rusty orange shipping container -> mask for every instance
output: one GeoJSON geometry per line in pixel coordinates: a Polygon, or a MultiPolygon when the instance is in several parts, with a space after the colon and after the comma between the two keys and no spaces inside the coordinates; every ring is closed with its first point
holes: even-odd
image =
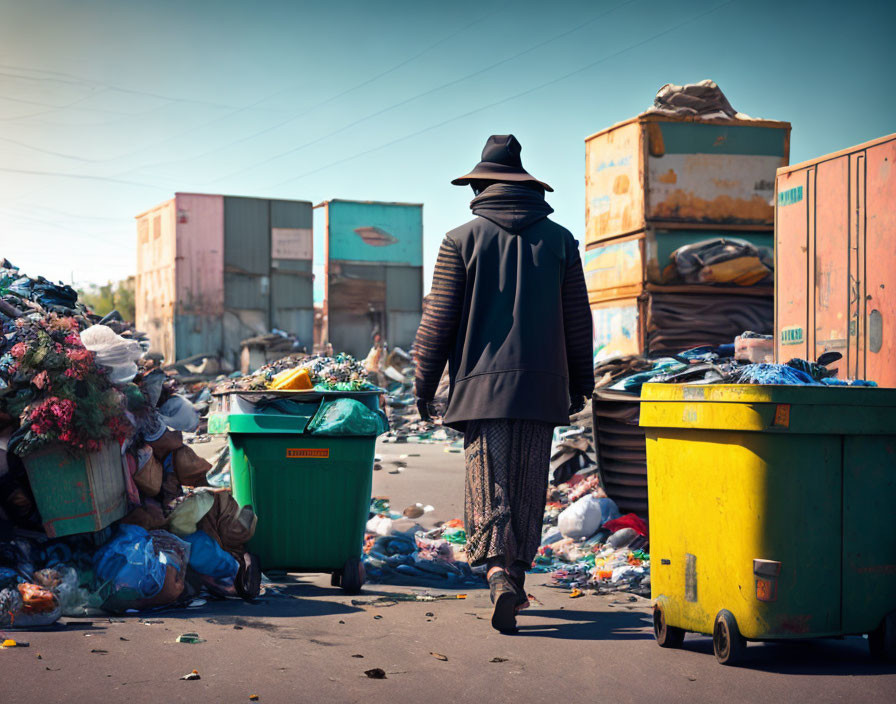
{"type": "Polygon", "coordinates": [[[690,229],[763,231],[773,229],[774,173],[789,162],[790,123],[764,120],[727,120],[674,117],[646,113],[586,137],[586,242],[589,246],[652,228],[659,230],[690,229]]]}
{"type": "Polygon", "coordinates": [[[896,133],[870,142],[797,165],[778,169],[776,181],[775,223],[776,243],[776,352],[779,362],[795,357],[814,359],[826,351],[840,351],[844,358],[837,364],[840,378],[867,378],[883,386],[896,388],[896,247],[896,133]]]}

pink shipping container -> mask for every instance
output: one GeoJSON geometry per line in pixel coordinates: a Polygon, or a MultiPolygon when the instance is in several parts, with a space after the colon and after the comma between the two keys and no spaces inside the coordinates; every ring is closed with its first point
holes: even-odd
{"type": "Polygon", "coordinates": [[[893,246],[896,230],[896,133],[858,146],[778,170],[776,180],[775,245],[776,269],[776,356],[779,362],[795,357],[814,359],[826,351],[841,351],[843,358],[837,365],[840,378],[866,378],[886,387],[896,387],[896,251],[893,246]]]}
{"type": "Polygon", "coordinates": [[[238,367],[242,341],[277,328],[295,335],[310,349],[313,335],[312,207],[309,201],[276,200],[178,192],[175,197],[137,216],[137,252],[136,325],[149,334],[153,350],[171,362],[199,355],[216,355],[238,367]]]}

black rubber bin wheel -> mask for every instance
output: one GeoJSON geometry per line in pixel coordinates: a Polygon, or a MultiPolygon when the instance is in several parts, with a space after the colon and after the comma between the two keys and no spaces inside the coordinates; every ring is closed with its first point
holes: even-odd
{"type": "Polygon", "coordinates": [[[896,612],[890,612],[881,622],[879,626],[875,630],[868,634],[868,641],[870,653],[873,658],[881,661],[896,662],[896,612]]]}
{"type": "Polygon", "coordinates": [[[341,585],[342,577],[342,570],[336,570],[331,573],[331,586],[335,587],[339,587],[341,585]]]}
{"type": "Polygon", "coordinates": [[[722,610],[716,616],[713,633],[713,644],[715,656],[720,664],[727,665],[732,665],[738,662],[743,656],[746,650],[746,641],[740,632],[733,614],[727,610],[722,610]]]}
{"type": "Polygon", "coordinates": [[[683,643],[686,632],[682,629],[668,625],[666,621],[665,613],[660,605],[655,605],[653,619],[655,637],[659,646],[665,648],[681,648],[683,643]]]}
{"type": "Polygon", "coordinates": [[[345,564],[342,570],[341,579],[341,586],[344,592],[351,595],[359,594],[365,581],[365,575],[363,565],[360,558],[350,558],[345,564]]]}

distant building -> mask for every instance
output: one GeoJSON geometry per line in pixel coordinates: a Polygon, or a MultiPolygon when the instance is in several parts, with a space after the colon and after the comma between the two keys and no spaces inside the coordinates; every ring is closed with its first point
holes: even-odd
{"type": "Polygon", "coordinates": [[[313,270],[312,204],[308,202],[184,193],[178,193],[171,199],[137,216],[136,325],[151,336],[152,350],[161,353],[169,363],[201,354],[218,355],[237,368],[242,340],[277,328],[297,336],[310,351],[313,343],[313,270]]]}
{"type": "Polygon", "coordinates": [[[423,225],[421,204],[346,201],[333,199],[315,207],[325,207],[326,221],[325,246],[325,294],[321,334],[322,341],[331,342],[336,352],[347,352],[357,357],[365,357],[370,349],[374,332],[379,332],[392,348],[398,346],[410,350],[422,313],[423,289],[423,225]]]}

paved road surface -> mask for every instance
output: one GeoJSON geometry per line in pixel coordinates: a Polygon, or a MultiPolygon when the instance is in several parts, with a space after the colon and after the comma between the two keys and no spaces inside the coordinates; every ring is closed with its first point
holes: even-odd
{"type": "MultiPolygon", "coordinates": [[[[354,605],[321,575],[296,575],[284,580],[284,596],[264,598],[254,605],[233,601],[151,616],[163,622],[144,626],[139,619],[70,621],[63,631],[18,634],[31,648],[0,651],[2,701],[19,703],[88,702],[95,703],[246,702],[256,693],[260,702],[423,702],[460,704],[476,701],[511,702],[896,702],[896,669],[870,663],[863,638],[786,645],[750,645],[748,662],[739,668],[725,668],[715,663],[709,638],[688,636],[683,651],[661,650],[653,641],[647,601],[629,602],[627,597],[586,597],[574,599],[536,579],[530,591],[543,603],[523,618],[520,636],[503,636],[490,630],[488,594],[482,589],[471,592],[468,599],[431,604],[406,602],[387,608],[354,605]],[[194,630],[208,642],[192,645],[175,643],[176,636],[194,630]],[[363,672],[378,667],[388,673],[385,680],[369,680],[363,672]],[[196,668],[200,681],[180,681],[180,676],[196,668]],[[447,662],[431,656],[433,652],[447,656],[447,662]]],[[[420,521],[425,525],[462,515],[462,459],[439,446],[383,446],[384,469],[375,474],[374,493],[389,496],[398,508],[416,501],[433,504],[437,510],[420,521]],[[418,453],[401,472],[390,460],[400,453],[418,453]]],[[[368,586],[366,596],[409,591],[408,587],[368,586]]]]}

